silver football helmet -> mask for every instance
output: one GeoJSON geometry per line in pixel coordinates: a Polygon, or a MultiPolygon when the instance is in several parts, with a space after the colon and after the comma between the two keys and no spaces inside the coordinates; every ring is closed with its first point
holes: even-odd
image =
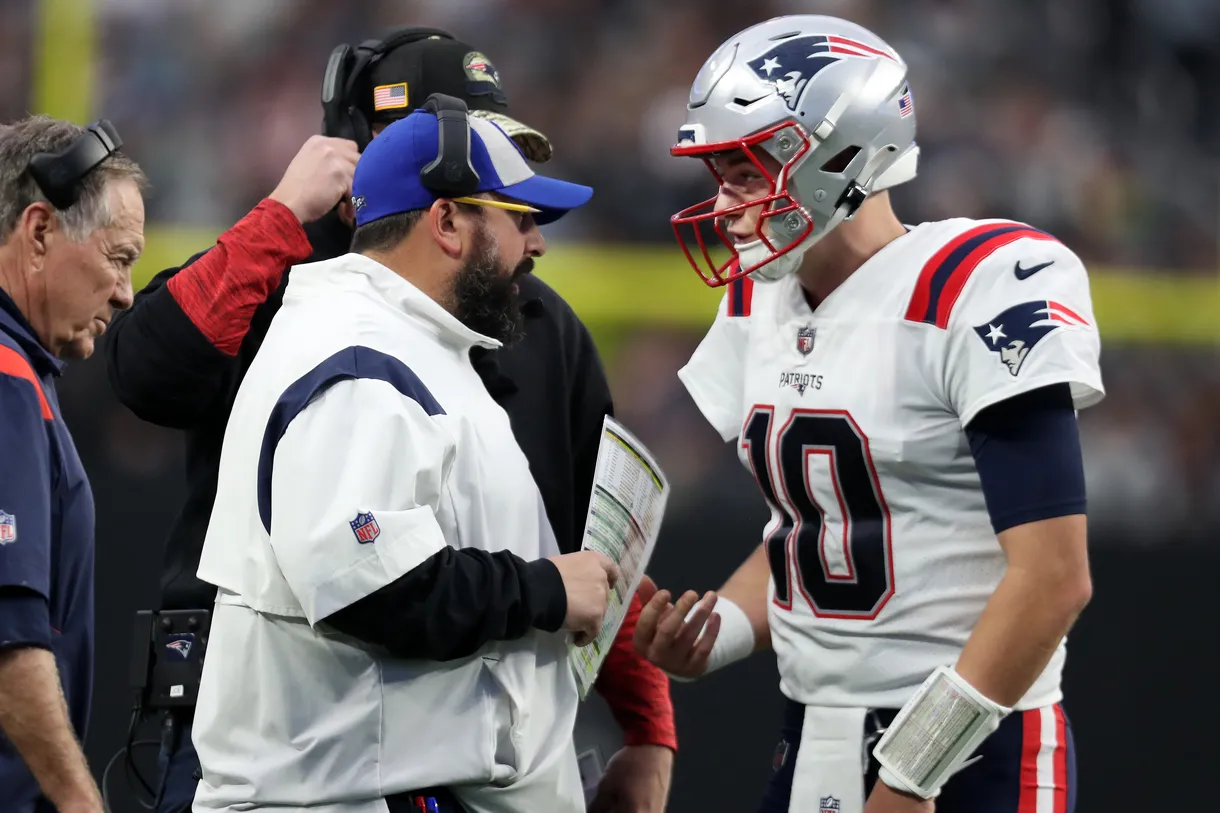
{"type": "Polygon", "coordinates": [[[758,280],[776,280],[798,269],[803,252],[854,213],[870,194],[913,179],[919,151],[915,144],[916,117],[907,78],[907,66],[889,45],[861,26],[829,16],[793,15],[772,19],[742,31],[721,45],[701,68],[690,90],[687,119],[670,154],[703,158],[719,182],[723,182],[711,159],[719,154],[741,149],[771,183],[770,195],[716,213],[715,197],[680,212],[670,219],[687,258],[707,284],[715,288],[747,274],[758,280]],[[754,240],[736,245],[724,231],[721,216],[763,205],[754,240]],[[718,267],[711,258],[700,227],[709,222],[733,255],[718,267]],[[781,165],[778,173],[769,172],[755,151],[761,149],[781,165]],[[691,229],[703,257],[693,256],[683,232],[691,229]]]}

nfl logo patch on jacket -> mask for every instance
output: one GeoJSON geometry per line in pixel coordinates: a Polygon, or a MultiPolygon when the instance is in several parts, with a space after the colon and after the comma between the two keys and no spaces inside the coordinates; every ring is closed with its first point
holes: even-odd
{"type": "Polygon", "coordinates": [[[375,518],[371,512],[363,512],[357,514],[355,519],[351,520],[349,523],[357,539],[360,544],[366,544],[374,542],[380,533],[380,528],[375,518]]]}

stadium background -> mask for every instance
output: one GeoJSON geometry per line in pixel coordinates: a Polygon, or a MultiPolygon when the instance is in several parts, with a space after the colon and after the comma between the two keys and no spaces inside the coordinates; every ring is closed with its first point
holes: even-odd
{"type": "MultiPolygon", "coordinates": [[[[1090,263],[1109,398],[1082,416],[1090,494],[1095,597],[1071,638],[1066,703],[1079,749],[1080,812],[1212,810],[1220,659],[1214,575],[1220,567],[1220,375],[1216,363],[1220,308],[1220,5],[1212,0],[763,0],[753,5],[726,0],[0,0],[0,122],[38,111],[82,123],[108,116],[150,176],[148,251],[136,270],[140,282],[202,248],[271,190],[300,143],[319,128],[319,81],[330,48],[402,23],[442,26],[484,49],[500,70],[517,116],[550,133],[558,150],[553,171],[597,187],[592,205],[547,231],[553,250],[538,266],[593,329],[610,372],[618,414],[656,453],[676,488],[652,572],[663,585],[704,589],[716,585],[756,543],[764,514],[752,482],[695,411],[674,375],[710,321],[718,295],[702,287],[672,243],[667,216],[711,192],[705,169],[667,157],[689,83],[705,56],[727,35],[766,16],[801,11],[840,14],[870,27],[897,48],[910,63],[923,156],[919,181],[894,196],[908,223],[957,215],[1014,217],[1055,233],[1090,263]]],[[[142,423],[114,401],[100,357],[72,367],[62,382],[62,401],[95,488],[98,510],[98,676],[88,755],[98,773],[125,740],[131,701],[127,681],[131,612],[155,604],[163,538],[182,496],[182,442],[177,434],[142,423]]],[[[674,686],[681,745],[669,810],[751,810],[770,768],[780,705],[772,657],[762,656],[695,684],[674,686]]],[[[115,813],[139,810],[117,775],[111,779],[115,813]]]]}

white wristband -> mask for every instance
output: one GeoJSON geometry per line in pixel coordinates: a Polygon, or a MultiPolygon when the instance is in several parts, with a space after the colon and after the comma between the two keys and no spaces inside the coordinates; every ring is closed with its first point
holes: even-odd
{"type": "Polygon", "coordinates": [[[943,666],[935,670],[903,707],[876,746],[873,753],[881,767],[879,779],[893,788],[928,800],[937,796],[942,786],[960,767],[1011,711],[981,694],[952,668],[943,666]]]}
{"type": "MultiPolygon", "coordinates": [[[[708,674],[731,663],[749,656],[753,652],[756,642],[753,627],[747,615],[734,601],[722,596],[718,596],[714,612],[720,616],[721,622],[717,638],[709,655],[704,675],[708,674]]],[[[676,682],[690,682],[694,678],[687,678],[667,673],[676,682]]],[[[689,621],[700,605],[697,603],[685,620],[689,621]]]]}

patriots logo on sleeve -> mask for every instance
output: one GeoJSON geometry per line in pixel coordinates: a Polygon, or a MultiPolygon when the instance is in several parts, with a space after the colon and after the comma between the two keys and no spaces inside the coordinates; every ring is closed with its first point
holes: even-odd
{"type": "Polygon", "coordinates": [[[795,110],[802,92],[810,80],[825,67],[848,57],[882,57],[894,60],[894,55],[849,38],[834,36],[803,36],[785,39],[763,54],[747,63],[761,80],[774,86],[791,110],[795,110]]]}
{"type": "Polygon", "coordinates": [[[1020,304],[1009,308],[984,324],[975,326],[974,330],[990,351],[1000,354],[1000,359],[1008,368],[1011,375],[1017,377],[1025,360],[1036,345],[1047,335],[1062,327],[1089,326],[1089,322],[1066,306],[1054,301],[1040,300],[1020,304]]]}

